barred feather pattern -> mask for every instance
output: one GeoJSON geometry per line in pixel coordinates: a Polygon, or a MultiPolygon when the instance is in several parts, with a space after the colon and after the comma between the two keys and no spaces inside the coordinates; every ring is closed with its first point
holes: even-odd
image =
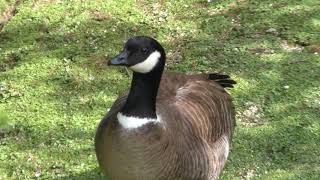
{"type": "Polygon", "coordinates": [[[234,126],[234,109],[229,95],[220,84],[208,78],[208,75],[202,75],[164,74],[162,78],[157,98],[157,114],[161,115],[162,123],[155,124],[150,123],[133,130],[122,129],[115,116],[126,101],[127,92],[116,101],[106,117],[100,123],[95,141],[97,157],[101,167],[107,167],[103,170],[111,180],[160,180],[164,179],[171,180],[213,180],[217,178],[223,167],[227,158],[233,130],[234,126]]]}

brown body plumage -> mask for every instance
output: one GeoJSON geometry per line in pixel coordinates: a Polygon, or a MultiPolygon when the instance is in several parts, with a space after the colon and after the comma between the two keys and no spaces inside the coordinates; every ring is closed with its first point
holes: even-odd
{"type": "Polygon", "coordinates": [[[119,111],[126,101],[127,94],[119,97],[110,110],[108,114],[101,122],[98,129],[96,139],[96,149],[100,166],[104,168],[103,170],[111,179],[118,180],[143,180],[170,179],[175,180],[184,179],[204,180],[216,178],[224,165],[234,125],[234,111],[230,97],[223,88],[223,87],[214,81],[209,79],[207,75],[196,75],[172,74],[163,74],[161,81],[156,104],[158,114],[163,122],[149,125],[133,130],[128,130],[124,129],[119,125],[116,115],[119,111]]]}

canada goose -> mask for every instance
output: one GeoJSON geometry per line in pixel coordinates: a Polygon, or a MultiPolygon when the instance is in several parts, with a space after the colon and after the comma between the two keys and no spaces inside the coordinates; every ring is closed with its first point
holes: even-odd
{"type": "Polygon", "coordinates": [[[133,72],[133,76],[130,90],[117,99],[106,116],[101,121],[97,129],[95,140],[95,147],[97,159],[104,174],[113,180],[212,180],[217,178],[227,159],[232,134],[234,127],[234,109],[229,95],[222,87],[232,87],[235,82],[226,75],[218,74],[187,75],[180,73],[163,73],[166,58],[164,49],[154,38],[139,36],[128,39],[122,52],[112,60],[108,61],[109,65],[129,67],[133,72]]]}

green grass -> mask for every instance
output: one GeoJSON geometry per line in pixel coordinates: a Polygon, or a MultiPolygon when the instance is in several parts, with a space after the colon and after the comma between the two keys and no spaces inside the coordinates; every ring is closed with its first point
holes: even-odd
{"type": "MultiPolygon", "coordinates": [[[[166,47],[168,55],[168,70],[199,73],[220,71],[230,74],[238,83],[236,87],[229,91],[233,96],[237,111],[237,126],[234,137],[232,152],[220,179],[320,179],[320,56],[314,53],[316,48],[320,46],[320,2],[316,0],[277,1],[265,0],[218,0],[208,4],[204,1],[176,1],[157,3],[138,1],[82,1],[78,0],[66,1],[39,1],[29,0],[23,2],[18,8],[17,14],[6,24],[0,34],[0,179],[30,179],[40,175],[38,179],[103,179],[95,158],[93,140],[96,126],[118,95],[128,87],[130,80],[123,69],[105,67],[104,59],[114,56],[122,47],[123,41],[134,35],[147,35],[155,37],[166,47]]],[[[7,8],[12,1],[1,1],[0,12],[7,8]]]]}

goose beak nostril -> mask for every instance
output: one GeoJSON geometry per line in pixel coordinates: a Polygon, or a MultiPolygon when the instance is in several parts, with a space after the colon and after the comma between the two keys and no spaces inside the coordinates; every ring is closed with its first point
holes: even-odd
{"type": "Polygon", "coordinates": [[[127,66],[128,64],[127,58],[128,56],[126,52],[123,52],[121,53],[112,59],[107,62],[107,65],[112,66],[110,65],[117,66],[127,66]]]}

